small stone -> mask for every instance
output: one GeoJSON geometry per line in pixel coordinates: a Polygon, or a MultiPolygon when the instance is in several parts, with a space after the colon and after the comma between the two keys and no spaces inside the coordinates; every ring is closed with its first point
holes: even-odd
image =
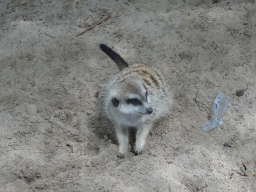
{"type": "Polygon", "coordinates": [[[85,167],[91,167],[91,162],[89,160],[85,163],[85,167]]]}
{"type": "Polygon", "coordinates": [[[23,174],[19,174],[19,179],[23,179],[24,178],[23,174]]]}
{"type": "Polygon", "coordinates": [[[239,97],[244,95],[245,90],[237,90],[236,93],[237,96],[239,97]]]}
{"type": "Polygon", "coordinates": [[[41,176],[41,173],[37,173],[34,175],[38,178],[42,177],[41,176]]]}
{"type": "Polygon", "coordinates": [[[230,142],[226,142],[224,145],[224,147],[228,147],[231,148],[231,143],[230,142]]]}

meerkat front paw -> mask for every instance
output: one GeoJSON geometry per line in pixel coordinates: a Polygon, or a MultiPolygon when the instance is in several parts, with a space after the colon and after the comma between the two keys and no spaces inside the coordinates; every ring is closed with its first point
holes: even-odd
{"type": "Polygon", "coordinates": [[[142,149],[141,151],[137,151],[135,150],[134,154],[136,155],[134,156],[141,155],[142,155],[142,149]]]}
{"type": "Polygon", "coordinates": [[[145,143],[145,141],[143,140],[137,140],[135,146],[134,151],[136,156],[137,155],[142,155],[145,143]]]}
{"type": "Polygon", "coordinates": [[[142,155],[143,151],[143,149],[140,145],[140,147],[137,146],[139,145],[135,146],[134,150],[134,154],[137,156],[138,155],[142,155]]]}
{"type": "Polygon", "coordinates": [[[121,159],[125,157],[125,155],[121,153],[118,153],[117,156],[117,158],[121,159]]]}

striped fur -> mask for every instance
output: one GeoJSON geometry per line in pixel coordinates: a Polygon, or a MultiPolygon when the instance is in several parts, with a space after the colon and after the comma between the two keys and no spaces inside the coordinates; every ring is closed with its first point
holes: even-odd
{"type": "Polygon", "coordinates": [[[122,82],[126,79],[131,78],[137,78],[142,80],[147,87],[151,87],[154,88],[159,89],[166,86],[166,81],[163,75],[159,70],[154,67],[145,65],[146,64],[135,64],[127,68],[118,75],[118,79],[116,79],[116,83],[118,84],[122,82]]]}

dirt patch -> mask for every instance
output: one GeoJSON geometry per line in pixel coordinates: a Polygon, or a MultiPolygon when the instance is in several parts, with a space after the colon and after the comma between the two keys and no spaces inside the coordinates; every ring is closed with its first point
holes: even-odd
{"type": "Polygon", "coordinates": [[[0,120],[1,124],[0,145],[1,176],[0,181],[0,191],[175,191],[254,191],[256,187],[256,151],[255,115],[256,111],[256,59],[256,16],[254,0],[234,1],[225,0],[203,1],[199,0],[187,1],[172,0],[168,1],[135,1],[131,0],[83,1],[76,0],[64,1],[45,0],[41,1],[23,0],[3,1],[0,7],[0,120]],[[102,115],[101,100],[105,84],[119,69],[99,48],[100,43],[107,44],[120,54],[129,64],[142,63],[154,66],[163,71],[171,85],[174,98],[174,103],[171,115],[156,124],[147,139],[147,144],[143,155],[136,156],[131,152],[122,160],[117,159],[117,144],[111,123],[102,115]],[[218,128],[206,133],[202,131],[202,126],[212,116],[212,106],[218,91],[223,91],[225,95],[230,97],[231,106],[222,125],[218,128]],[[112,17],[79,36],[75,36],[90,27],[108,15],[112,17]]]}

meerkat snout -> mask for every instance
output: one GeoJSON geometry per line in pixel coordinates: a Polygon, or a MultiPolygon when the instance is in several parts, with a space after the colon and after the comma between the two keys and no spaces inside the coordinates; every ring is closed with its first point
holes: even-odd
{"type": "Polygon", "coordinates": [[[148,108],[147,111],[148,114],[150,114],[154,111],[153,110],[152,108],[148,108]]]}

